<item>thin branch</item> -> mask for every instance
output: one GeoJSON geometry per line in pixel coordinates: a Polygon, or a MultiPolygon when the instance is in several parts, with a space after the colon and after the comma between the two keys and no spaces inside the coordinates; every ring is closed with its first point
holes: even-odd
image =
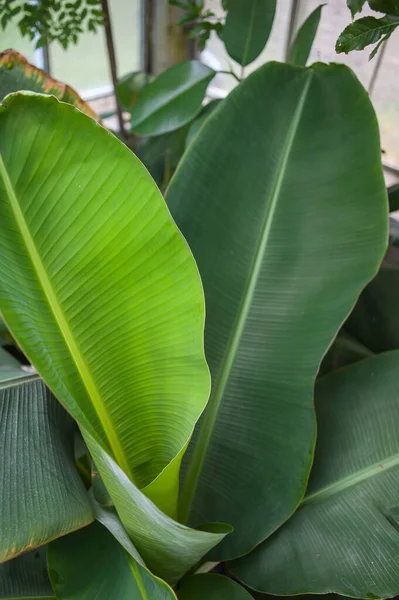
{"type": "Polygon", "coordinates": [[[217,74],[225,74],[233,76],[240,84],[242,80],[237,76],[235,72],[228,70],[219,70],[218,69],[217,74]]]}

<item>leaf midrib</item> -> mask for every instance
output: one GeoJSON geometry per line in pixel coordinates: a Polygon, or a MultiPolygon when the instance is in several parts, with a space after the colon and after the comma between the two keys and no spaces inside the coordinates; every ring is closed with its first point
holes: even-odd
{"type": "Polygon", "coordinates": [[[265,220],[256,252],[250,271],[247,284],[239,310],[235,326],[226,351],[219,378],[212,393],[201,423],[198,435],[187,471],[181,502],[181,519],[183,523],[187,521],[207,452],[229,377],[236,355],[257,284],[264,255],[265,255],[273,221],[281,190],[288,162],[300,121],[313,75],[313,71],[308,71],[308,77],[303,88],[297,107],[288,130],[282,153],[277,167],[270,200],[266,210],[265,220]]]}
{"type": "Polygon", "coordinates": [[[347,489],[385,472],[399,465],[399,454],[396,454],[358,471],[349,475],[344,478],[329,485],[305,497],[300,506],[301,507],[310,504],[314,504],[330,498],[331,497],[347,489]]]}
{"type": "Polygon", "coordinates": [[[71,331],[67,318],[63,312],[34,242],[20,206],[1,153],[0,154],[0,176],[3,180],[8,199],[27,251],[51,311],[57,324],[82,381],[100,421],[115,458],[119,465],[133,481],[132,473],[109,414],[103,402],[102,397],[92,376],[89,368],[71,331]]]}

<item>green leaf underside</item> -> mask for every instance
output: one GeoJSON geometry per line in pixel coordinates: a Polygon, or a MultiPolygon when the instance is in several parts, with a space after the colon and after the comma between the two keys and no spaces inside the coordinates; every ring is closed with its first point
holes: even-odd
{"type": "Polygon", "coordinates": [[[243,588],[237,583],[227,577],[216,574],[202,574],[189,577],[183,580],[178,592],[178,600],[251,600],[252,596],[243,588]]]}
{"type": "MultiPolygon", "coordinates": [[[[149,569],[155,574],[172,584],[176,582],[212,548],[223,539],[225,535],[231,531],[230,527],[225,525],[211,524],[205,529],[197,531],[189,528],[173,520],[162,512],[132,484],[114,461],[91,436],[85,433],[85,440],[97,467],[127,532],[149,569]]],[[[117,538],[121,542],[113,527],[109,527],[108,522],[101,520],[117,538]]]]}
{"type": "Polygon", "coordinates": [[[378,127],[367,94],[346,67],[317,65],[310,69],[270,63],[246,79],[209,118],[185,154],[167,192],[167,204],[194,252],[203,280],[207,305],[205,348],[213,379],[211,399],[187,453],[181,514],[190,513],[189,524],[225,520],[236,528],[211,554],[210,560],[235,557],[247,552],[273,532],[294,511],[304,493],[312,457],[315,429],[312,389],[319,362],[364,285],[375,274],[386,247],[387,231],[386,196],[380,161],[378,127]],[[355,164],[368,176],[367,182],[353,176],[355,164]],[[372,222],[366,215],[364,201],[374,216],[372,222]],[[351,98],[349,112],[344,97],[351,98]]]}
{"type": "Polygon", "coordinates": [[[88,115],[98,121],[99,118],[90,107],[77,93],[74,89],[54,79],[40,69],[31,64],[20,54],[14,50],[6,50],[0,53],[0,100],[3,100],[8,94],[22,90],[26,90],[54,95],[59,99],[75,106],[80,110],[88,115]]]}
{"type": "Polygon", "coordinates": [[[246,583],[257,590],[274,594],[317,593],[333,592],[358,598],[393,597],[399,591],[399,576],[396,568],[399,557],[399,506],[397,498],[397,489],[399,481],[399,444],[397,435],[399,394],[397,375],[399,364],[399,351],[394,351],[369,358],[324,377],[316,385],[316,407],[318,418],[318,439],[314,464],[307,494],[296,514],[275,534],[250,555],[231,564],[233,572],[246,583]],[[290,576],[288,581],[286,576],[288,569],[290,576]]]}
{"type": "Polygon", "coordinates": [[[24,554],[7,562],[0,564],[0,598],[3,600],[46,600],[55,597],[51,587],[47,572],[46,546],[24,554]]]}
{"type": "Polygon", "coordinates": [[[321,5],[312,12],[299,29],[295,38],[290,48],[287,60],[289,63],[300,66],[305,66],[308,60],[318,28],[320,21],[322,9],[324,5],[321,5]]]}
{"type": "MultiPolygon", "coordinates": [[[[195,264],[185,242],[170,217],[161,195],[145,169],[128,149],[105,130],[73,108],[50,97],[19,94],[9,96],[0,114],[0,204],[2,251],[0,262],[0,307],[8,326],[27,356],[72,415],[116,460],[127,475],[141,487],[147,486],[162,472],[167,490],[176,499],[178,484],[175,469],[170,469],[175,481],[170,481],[168,467],[182,451],[206,402],[209,388],[209,377],[203,354],[203,293],[195,264]]],[[[164,500],[169,505],[174,504],[170,497],[164,500]]]]}
{"type": "Polygon", "coordinates": [[[236,61],[244,67],[255,60],[263,50],[269,38],[272,29],[276,8],[276,4],[275,0],[248,0],[244,3],[240,0],[231,0],[229,3],[226,21],[223,31],[223,38],[228,54],[236,61]]]}
{"type": "Polygon", "coordinates": [[[155,577],[145,568],[135,561],[100,523],[94,523],[88,527],[56,541],[49,545],[48,555],[49,573],[53,587],[59,600],[93,600],[108,600],[112,598],[120,600],[174,600],[176,596],[166,583],[155,577]]]}
{"type": "Polygon", "coordinates": [[[38,376],[10,381],[2,382],[0,386],[0,437],[3,441],[0,472],[0,483],[2,498],[0,505],[0,562],[7,561],[25,551],[42,545],[49,541],[86,525],[93,520],[90,504],[83,484],[75,468],[73,450],[73,421],[42,383],[38,376]]]}
{"type": "Polygon", "coordinates": [[[336,53],[347,53],[354,50],[362,50],[368,45],[373,44],[390,36],[393,31],[399,26],[399,21],[398,17],[394,17],[387,15],[378,19],[374,17],[366,17],[359,19],[348,25],[340,35],[336,44],[336,53]]]}
{"type": "Polygon", "coordinates": [[[131,126],[133,131],[141,135],[152,136],[163,134],[179,128],[191,121],[200,111],[207,87],[216,72],[198,61],[187,61],[170,67],[142,90],[131,111],[131,126]]]}

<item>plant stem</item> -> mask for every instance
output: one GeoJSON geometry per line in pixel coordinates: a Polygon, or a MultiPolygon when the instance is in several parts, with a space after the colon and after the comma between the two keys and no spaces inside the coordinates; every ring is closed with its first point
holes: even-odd
{"type": "Polygon", "coordinates": [[[108,0],[101,0],[102,9],[104,16],[104,26],[106,37],[110,69],[113,86],[114,90],[116,106],[116,111],[121,135],[124,141],[128,142],[128,136],[125,129],[123,118],[122,110],[116,98],[117,70],[115,50],[115,46],[114,44],[112,30],[110,14],[108,0]]]}
{"type": "Polygon", "coordinates": [[[231,70],[220,70],[216,73],[232,75],[240,84],[242,80],[231,70]]]}

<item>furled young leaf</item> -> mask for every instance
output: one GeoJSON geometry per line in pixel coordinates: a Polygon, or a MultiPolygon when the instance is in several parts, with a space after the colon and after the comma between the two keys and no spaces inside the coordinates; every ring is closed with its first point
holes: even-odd
{"type": "Polygon", "coordinates": [[[324,5],[321,5],[312,12],[299,29],[295,38],[290,48],[287,61],[292,64],[301,66],[305,66],[308,60],[318,28],[321,16],[322,9],[324,5]]]}
{"type": "Polygon", "coordinates": [[[29,549],[38,547],[55,538],[85,526],[93,520],[92,512],[86,491],[74,465],[73,444],[74,423],[36,375],[23,379],[0,383],[0,437],[1,441],[0,482],[1,495],[0,510],[0,562],[8,560],[29,549]]]}
{"type": "MultiPolygon", "coordinates": [[[[340,35],[336,43],[336,53],[348,53],[354,50],[362,50],[367,46],[376,42],[386,40],[399,25],[399,18],[388,15],[380,18],[369,16],[359,19],[348,25],[340,35]]],[[[376,48],[371,55],[371,59],[375,54],[376,48]]]]}
{"type": "Polygon", "coordinates": [[[55,95],[58,99],[75,106],[83,112],[99,122],[99,118],[90,107],[77,93],[74,89],[54,79],[40,69],[31,64],[20,54],[14,50],[10,49],[0,53],[0,101],[10,93],[22,90],[26,90],[55,95]]]}
{"type": "Polygon", "coordinates": [[[399,593],[399,502],[398,498],[399,476],[399,383],[398,379],[399,351],[395,351],[370,358],[326,376],[316,384],[316,407],[318,422],[318,436],[314,464],[306,496],[297,512],[281,529],[251,554],[231,564],[233,572],[251,588],[275,594],[318,593],[334,592],[358,598],[389,598],[399,593]]]}
{"type": "Polygon", "coordinates": [[[248,65],[256,59],[265,47],[270,35],[274,19],[276,7],[276,0],[247,0],[244,2],[241,0],[229,0],[226,21],[222,35],[228,54],[236,61],[243,66],[248,65]]]}
{"type": "Polygon", "coordinates": [[[178,600],[251,600],[252,596],[242,587],[237,583],[227,577],[216,574],[202,574],[189,577],[183,580],[178,592],[178,600]]]}
{"type": "Polygon", "coordinates": [[[131,111],[131,126],[133,131],[139,134],[149,136],[158,135],[175,130],[189,122],[200,112],[205,93],[209,83],[215,74],[213,70],[198,61],[186,61],[173,66],[166,70],[143,89],[131,111]]]}
{"type": "Polygon", "coordinates": [[[209,390],[209,376],[203,353],[203,292],[194,260],[151,177],[135,156],[109,132],[71,106],[46,96],[18,94],[7,97],[0,112],[0,233],[2,248],[0,259],[0,308],[8,326],[26,355],[71,414],[115,459],[123,471],[140,487],[148,486],[162,471],[168,493],[162,498],[167,506],[175,504],[178,486],[177,471],[167,466],[180,455],[206,402],[209,390]]]}
{"type": "Polygon", "coordinates": [[[209,116],[217,107],[222,101],[221,99],[215,99],[208,103],[203,109],[196,119],[192,122],[188,131],[185,144],[186,144],[186,148],[189,145],[204,123],[209,116]]]}
{"type": "MultiPolygon", "coordinates": [[[[117,465],[91,436],[86,435],[86,441],[99,471],[126,530],[138,551],[151,571],[173,585],[230,531],[230,527],[217,524],[211,524],[197,531],[189,528],[171,519],[157,508],[144,494],[133,485],[117,465]]],[[[120,540],[113,529],[109,527],[110,531],[120,540]]],[[[107,523],[101,521],[108,527],[107,523]]]]}
{"type": "Polygon", "coordinates": [[[357,340],[372,351],[378,353],[388,350],[399,349],[399,266],[384,264],[377,275],[362,292],[356,305],[345,325],[346,330],[357,340]]]}
{"type": "Polygon", "coordinates": [[[367,94],[347,66],[318,64],[309,69],[271,62],[248,77],[208,119],[184,155],[166,196],[172,213],[193,250],[203,280],[207,306],[205,345],[213,380],[211,399],[188,452],[182,499],[182,516],[192,525],[202,522],[224,520],[236,528],[215,550],[211,559],[240,556],[268,536],[292,514],[305,492],[315,439],[315,419],[313,405],[313,383],[322,357],[366,282],[376,273],[385,250],[387,238],[387,201],[380,156],[380,144],[376,118],[367,94]]]}
{"type": "Polygon", "coordinates": [[[49,545],[48,555],[49,571],[50,578],[58,600],[111,600],[171,600],[176,599],[174,592],[165,582],[153,576],[150,572],[131,557],[105,528],[99,523],[94,523],[88,527],[54,542],[49,545]]]}
{"type": "Polygon", "coordinates": [[[399,210],[399,184],[396,184],[388,188],[389,209],[391,213],[392,212],[399,210]]]}
{"type": "Polygon", "coordinates": [[[46,547],[42,547],[30,552],[27,552],[22,555],[7,562],[0,564],[0,598],[6,600],[51,600],[55,598],[48,576],[47,569],[47,564],[46,547]]]}
{"type": "Polygon", "coordinates": [[[357,13],[361,12],[366,1],[367,0],[347,0],[347,5],[351,12],[353,18],[357,13]]]}
{"type": "Polygon", "coordinates": [[[115,90],[117,99],[120,105],[127,111],[133,107],[141,90],[150,82],[151,76],[143,71],[137,71],[126,75],[118,80],[115,90]]]}

